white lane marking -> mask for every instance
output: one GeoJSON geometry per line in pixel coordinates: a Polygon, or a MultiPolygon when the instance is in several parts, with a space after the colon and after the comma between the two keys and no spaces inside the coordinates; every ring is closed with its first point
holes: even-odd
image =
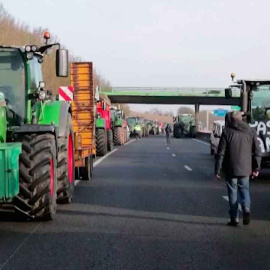
{"type": "Polygon", "coordinates": [[[173,153],[172,156],[175,157],[177,156],[173,153]]]}
{"type": "Polygon", "coordinates": [[[100,163],[111,155],[119,149],[117,148],[115,149],[106,155],[95,162],[94,161],[93,167],[95,167],[99,165],[100,163]]]}
{"type": "Polygon", "coordinates": [[[170,150],[170,147],[165,148],[168,150],[170,150]]]}
{"type": "MultiPolygon", "coordinates": [[[[115,149],[98,160],[97,161],[93,163],[93,167],[95,168],[97,166],[108,157],[118,150],[118,148],[115,149]]],[[[75,180],[74,185],[77,186],[81,181],[82,180],[75,180]]]]}
{"type": "Polygon", "coordinates": [[[184,166],[186,170],[187,168],[188,171],[192,171],[192,170],[189,166],[186,165],[184,166]]]}
{"type": "Polygon", "coordinates": [[[211,144],[201,141],[202,140],[193,139],[195,141],[209,146],[211,144]]]}
{"type": "Polygon", "coordinates": [[[81,180],[75,180],[74,185],[77,186],[81,180]]]}
{"type": "Polygon", "coordinates": [[[33,230],[23,241],[15,250],[5,262],[1,265],[0,266],[0,270],[4,268],[6,265],[14,256],[19,250],[28,240],[37,230],[41,224],[41,221],[33,230]]]}
{"type": "Polygon", "coordinates": [[[135,139],[132,140],[124,144],[125,145],[127,145],[137,140],[135,139]]]}
{"type": "MultiPolygon", "coordinates": [[[[229,200],[228,196],[223,196],[221,197],[227,201],[229,201],[229,200]]],[[[240,204],[238,204],[238,210],[242,212],[242,208],[240,204]]]]}

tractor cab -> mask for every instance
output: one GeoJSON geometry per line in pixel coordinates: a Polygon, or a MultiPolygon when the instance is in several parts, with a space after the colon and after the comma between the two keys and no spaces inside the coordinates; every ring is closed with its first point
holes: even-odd
{"type": "Polygon", "coordinates": [[[23,47],[0,46],[0,93],[3,95],[7,105],[7,120],[9,126],[20,126],[27,123],[31,123],[34,115],[35,115],[35,104],[39,101],[44,101],[50,98],[51,93],[44,90],[45,85],[42,74],[42,62],[47,50],[55,46],[59,47],[56,52],[56,75],[59,77],[68,77],[68,51],[60,48],[60,44],[57,43],[53,44],[47,44],[48,37],[47,33],[43,36],[46,40],[46,45],[39,47],[35,45],[27,45],[23,47]]]}
{"type": "MultiPolygon", "coordinates": [[[[270,80],[236,80],[238,81],[229,87],[230,88],[225,89],[225,94],[226,98],[233,98],[235,91],[240,91],[240,104],[241,111],[245,112],[246,121],[249,123],[254,123],[257,121],[270,120],[270,80]]],[[[231,77],[234,78],[234,76],[231,77]]]]}
{"type": "Polygon", "coordinates": [[[22,51],[18,48],[10,48],[0,47],[0,93],[5,101],[7,105],[7,111],[8,121],[11,124],[16,124],[18,125],[25,121],[26,117],[26,111],[27,101],[26,97],[27,91],[27,84],[26,73],[27,66],[22,51]]]}
{"type": "MultiPolygon", "coordinates": [[[[270,107],[270,80],[237,80],[234,84],[225,90],[225,94],[226,98],[231,98],[233,95],[233,89],[240,89],[241,94],[240,97],[240,104],[241,111],[245,112],[244,119],[249,125],[256,130],[263,158],[263,166],[270,167],[270,107]]],[[[234,79],[234,76],[231,77],[234,79]]]]}

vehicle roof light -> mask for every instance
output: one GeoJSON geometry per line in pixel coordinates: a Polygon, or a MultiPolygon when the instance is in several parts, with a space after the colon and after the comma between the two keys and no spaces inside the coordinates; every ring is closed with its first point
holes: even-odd
{"type": "Polygon", "coordinates": [[[46,31],[44,34],[44,39],[48,40],[49,38],[50,40],[50,32],[46,31]]]}
{"type": "Polygon", "coordinates": [[[30,45],[26,45],[25,47],[25,51],[28,52],[32,51],[31,50],[31,46],[30,45]]]}
{"type": "Polygon", "coordinates": [[[37,46],[36,45],[32,45],[31,48],[32,51],[35,52],[38,50],[37,46]]]}
{"type": "Polygon", "coordinates": [[[26,55],[28,60],[29,60],[33,59],[34,55],[34,53],[32,52],[27,52],[27,54],[26,55]]]}

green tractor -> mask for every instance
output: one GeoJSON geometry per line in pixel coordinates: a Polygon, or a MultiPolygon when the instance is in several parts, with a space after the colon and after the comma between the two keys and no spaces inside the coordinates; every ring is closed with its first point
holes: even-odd
{"type": "Polygon", "coordinates": [[[56,56],[56,76],[61,77],[68,77],[68,51],[61,48],[59,43],[53,44],[48,44],[49,35],[45,32],[46,45],[39,47],[35,45],[27,45],[23,47],[0,46],[0,175],[0,210],[11,211],[27,219],[51,220],[56,216],[56,203],[71,203],[74,187],[74,137],[70,104],[66,102],[52,99],[51,91],[45,91],[45,85],[42,74],[42,61],[48,50],[57,45],[56,56]]]}
{"type": "Polygon", "coordinates": [[[132,137],[136,137],[137,135],[140,139],[143,135],[143,127],[142,123],[141,118],[137,117],[128,117],[127,119],[127,123],[129,127],[130,131],[130,136],[132,137]],[[135,128],[137,126],[141,127],[140,128],[140,131],[136,131],[135,128]]]}
{"type": "Polygon", "coordinates": [[[114,145],[122,145],[127,142],[128,138],[127,137],[127,123],[123,110],[113,107],[112,109],[111,107],[111,115],[112,119],[113,131],[114,145]]]}
{"type": "Polygon", "coordinates": [[[189,114],[179,114],[175,119],[174,125],[173,128],[173,134],[175,138],[188,137],[194,138],[196,134],[196,132],[195,119],[193,115],[189,114]]]}
{"type": "Polygon", "coordinates": [[[98,156],[102,156],[106,155],[108,151],[112,151],[113,149],[113,133],[112,128],[111,113],[110,106],[111,108],[111,103],[107,96],[103,95],[101,95],[97,103],[96,104],[96,111],[97,115],[96,124],[96,140],[97,154],[98,156]]]}

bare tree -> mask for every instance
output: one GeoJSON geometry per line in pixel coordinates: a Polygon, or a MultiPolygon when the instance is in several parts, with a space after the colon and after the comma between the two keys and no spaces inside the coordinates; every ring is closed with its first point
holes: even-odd
{"type": "Polygon", "coordinates": [[[194,110],[188,107],[179,107],[177,111],[177,114],[190,114],[194,115],[194,110]]]}
{"type": "MultiPolygon", "coordinates": [[[[2,4],[0,4],[0,44],[20,46],[27,44],[33,44],[40,45],[44,44],[43,33],[47,30],[40,27],[36,27],[35,29],[31,30],[28,25],[24,24],[17,20],[12,16],[8,13],[2,4]]],[[[70,78],[57,78],[54,71],[55,69],[55,49],[49,51],[49,56],[45,57],[43,66],[44,78],[46,82],[47,88],[51,90],[56,94],[59,86],[63,85],[64,86],[70,85],[70,78]]],[[[96,71],[94,74],[94,83],[99,82],[100,85],[109,88],[111,84],[99,74],[98,75],[96,71]]],[[[75,55],[70,54],[70,61],[73,62],[73,61],[80,62],[81,58],[75,55]]],[[[51,42],[59,42],[58,37],[53,35],[52,36],[51,42]]],[[[63,49],[65,47],[62,45],[63,49]]]]}

